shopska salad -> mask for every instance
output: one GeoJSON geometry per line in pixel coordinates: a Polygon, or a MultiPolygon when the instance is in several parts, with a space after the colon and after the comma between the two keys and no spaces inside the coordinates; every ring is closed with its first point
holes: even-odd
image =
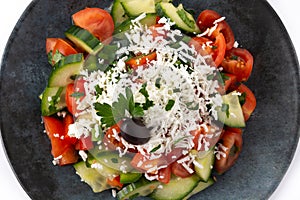
{"type": "Polygon", "coordinates": [[[94,192],[101,192],[112,188],[112,194],[119,199],[130,199],[140,196],[148,196],[154,199],[186,199],[213,184],[216,180],[215,174],[222,174],[234,164],[242,149],[242,129],[256,106],[255,96],[245,84],[252,71],[253,57],[246,49],[239,48],[230,27],[222,16],[213,10],[203,10],[196,20],[180,3],[177,8],[169,0],[121,0],[114,0],[110,13],[100,8],[85,8],[72,15],[73,24],[65,33],[66,38],[47,38],[46,46],[49,62],[53,67],[47,86],[41,96],[41,109],[46,132],[51,142],[53,159],[53,164],[61,166],[72,164],[80,178],[90,186],[94,192]]]}

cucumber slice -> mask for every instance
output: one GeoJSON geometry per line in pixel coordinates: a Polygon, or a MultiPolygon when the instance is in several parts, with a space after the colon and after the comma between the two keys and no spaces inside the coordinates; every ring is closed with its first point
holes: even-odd
{"type": "Polygon", "coordinates": [[[195,157],[195,163],[196,161],[199,165],[200,166],[195,165],[195,169],[196,173],[200,178],[201,181],[207,182],[209,178],[211,175],[212,169],[212,165],[213,167],[215,157],[214,154],[214,148],[213,148],[207,152],[206,156],[202,158],[198,156],[195,157]]]}
{"type": "Polygon", "coordinates": [[[120,181],[122,184],[126,184],[135,182],[141,178],[142,174],[140,173],[121,173],[120,176],[120,181]]]}
{"type": "Polygon", "coordinates": [[[178,28],[184,31],[197,34],[197,33],[201,32],[200,31],[195,21],[194,17],[183,8],[182,4],[178,4],[180,5],[176,8],[172,3],[165,2],[161,2],[156,5],[156,12],[157,12],[159,16],[164,17],[170,18],[175,24],[178,28]]]}
{"type": "Polygon", "coordinates": [[[64,57],[54,68],[51,73],[48,82],[48,87],[64,87],[69,84],[73,82],[72,78],[79,73],[83,65],[84,59],[83,54],[79,53],[80,54],[75,54],[64,57]]]}
{"type": "Polygon", "coordinates": [[[171,0],[154,0],[155,4],[162,2],[168,2],[168,3],[173,1],[171,0]]]}
{"type": "Polygon", "coordinates": [[[121,0],[115,0],[113,3],[111,13],[115,26],[116,27],[120,25],[121,23],[127,19],[128,19],[128,16],[127,16],[123,7],[121,3],[121,0]]]}
{"type": "Polygon", "coordinates": [[[72,25],[65,33],[66,37],[70,40],[79,48],[80,48],[90,54],[93,54],[97,52],[102,48],[103,44],[93,35],[88,31],[75,25],[72,25]]]}
{"type": "Polygon", "coordinates": [[[86,167],[86,165],[84,161],[82,161],[73,165],[73,166],[75,169],[77,174],[80,176],[81,180],[88,184],[92,189],[95,193],[101,192],[103,191],[111,188],[111,186],[106,183],[106,178],[107,177],[103,176],[94,169],[86,167]]]}
{"type": "MultiPolygon", "coordinates": [[[[140,20],[140,24],[143,25],[147,25],[147,27],[151,26],[156,24],[156,19],[157,15],[155,14],[146,14],[146,17],[140,20]]],[[[132,25],[132,21],[131,20],[133,19],[128,19],[124,21],[119,25],[119,26],[115,28],[115,32],[114,32],[115,34],[123,32],[129,30],[132,25]]]]}
{"type": "Polygon", "coordinates": [[[56,113],[66,107],[65,96],[65,88],[63,87],[46,87],[42,95],[41,108],[42,116],[49,116],[56,113]]]}
{"type": "Polygon", "coordinates": [[[197,186],[200,179],[199,179],[198,175],[195,174],[191,176],[186,178],[172,177],[172,178],[168,184],[163,184],[162,186],[164,187],[160,188],[158,188],[149,196],[152,198],[158,200],[177,200],[182,199],[188,195],[197,186]]]}
{"type": "Polygon", "coordinates": [[[121,4],[123,7],[126,14],[131,17],[135,17],[138,16],[143,13],[155,13],[155,4],[154,0],[142,0],[144,1],[138,0],[121,0],[121,4]]]}
{"type": "Polygon", "coordinates": [[[207,182],[202,182],[201,180],[198,184],[189,195],[182,199],[184,200],[188,200],[191,196],[200,192],[212,185],[214,184],[214,180],[211,178],[209,178],[207,182]]]}
{"type": "Polygon", "coordinates": [[[116,170],[106,166],[106,165],[101,164],[93,157],[89,154],[88,153],[88,158],[86,162],[87,162],[86,165],[91,168],[95,169],[98,173],[107,178],[112,178],[116,176],[117,174],[118,176],[120,172],[116,170]]]}
{"type": "Polygon", "coordinates": [[[136,172],[136,170],[132,167],[130,163],[132,159],[132,157],[127,156],[129,155],[124,155],[121,157],[119,156],[119,152],[117,151],[99,151],[94,149],[93,151],[90,151],[91,155],[94,157],[97,162],[107,167],[111,168],[120,172],[128,173],[129,172],[136,172]]]}
{"type": "Polygon", "coordinates": [[[234,91],[230,93],[222,96],[223,101],[223,105],[225,108],[226,109],[220,108],[218,111],[218,119],[226,125],[232,127],[237,127],[241,128],[245,127],[245,122],[242,109],[240,104],[238,96],[236,91],[234,91]]]}
{"type": "Polygon", "coordinates": [[[119,200],[132,199],[139,196],[147,196],[153,192],[160,184],[160,182],[156,181],[149,181],[143,177],[138,181],[130,184],[125,187],[117,193],[117,197],[119,200]]]}

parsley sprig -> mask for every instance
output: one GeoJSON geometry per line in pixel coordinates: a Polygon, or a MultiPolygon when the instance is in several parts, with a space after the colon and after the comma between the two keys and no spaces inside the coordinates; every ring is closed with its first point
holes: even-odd
{"type": "Polygon", "coordinates": [[[101,117],[101,121],[102,125],[109,127],[115,124],[119,121],[125,117],[126,111],[128,111],[132,117],[141,117],[144,115],[144,111],[143,106],[139,104],[134,102],[134,99],[132,91],[129,87],[125,87],[125,97],[121,92],[119,95],[117,101],[113,102],[112,105],[110,105],[106,103],[100,103],[98,102],[93,104],[96,111],[97,111],[96,114],[101,117]]]}

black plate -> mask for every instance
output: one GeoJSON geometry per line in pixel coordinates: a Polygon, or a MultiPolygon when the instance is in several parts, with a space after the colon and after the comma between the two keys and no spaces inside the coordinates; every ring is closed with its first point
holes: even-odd
{"type": "MultiPolygon", "coordinates": [[[[252,52],[255,59],[253,73],[247,85],[252,89],[257,98],[257,109],[248,123],[244,135],[244,149],[235,166],[223,176],[218,177],[218,183],[193,198],[194,199],[267,199],[274,191],[283,177],[293,157],[299,136],[299,68],[296,54],[290,39],[282,23],[274,11],[265,0],[190,0],[184,2],[185,7],[195,9],[196,13],[207,8],[213,9],[226,16],[235,34],[237,42],[252,52]]],[[[51,68],[47,62],[45,50],[45,37],[63,37],[63,33],[71,24],[70,18],[71,14],[87,6],[93,6],[108,7],[111,1],[105,0],[70,0],[66,1],[56,0],[39,0],[32,2],[22,16],[15,28],[10,38],[2,61],[1,72],[0,100],[1,110],[1,130],[4,144],[9,159],[20,182],[31,198],[36,200],[45,199],[113,199],[109,191],[94,195],[86,184],[81,183],[79,178],[71,167],[61,167],[53,166],[50,151],[50,144],[41,124],[40,101],[38,97],[45,87],[51,68]]]]}

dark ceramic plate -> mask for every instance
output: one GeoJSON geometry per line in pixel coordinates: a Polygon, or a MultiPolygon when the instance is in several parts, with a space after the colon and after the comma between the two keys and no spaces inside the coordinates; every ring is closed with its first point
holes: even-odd
{"type": "MultiPolygon", "coordinates": [[[[196,13],[208,8],[213,9],[226,16],[235,34],[237,41],[252,52],[255,59],[253,73],[247,85],[253,90],[257,98],[257,109],[248,123],[244,135],[244,146],[243,151],[235,166],[223,176],[218,177],[218,181],[215,185],[195,196],[191,199],[267,199],[274,191],[283,177],[292,159],[299,138],[299,71],[297,58],[291,41],[282,23],[274,11],[265,0],[201,0],[203,1],[191,0],[183,2],[186,7],[195,9],[196,13]]],[[[41,124],[40,101],[38,97],[45,87],[51,68],[47,62],[45,51],[45,37],[63,37],[63,32],[69,27],[71,22],[70,18],[71,14],[87,6],[99,6],[103,8],[108,7],[112,1],[106,0],[70,0],[66,1],[56,0],[38,0],[32,2],[22,16],[15,28],[10,38],[2,61],[1,72],[0,100],[1,110],[1,130],[4,144],[9,159],[20,182],[30,197],[35,200],[46,199],[113,199],[109,191],[98,194],[94,194],[87,185],[82,183],[71,166],[65,167],[57,167],[52,165],[52,158],[50,154],[50,144],[41,124]]]]}

